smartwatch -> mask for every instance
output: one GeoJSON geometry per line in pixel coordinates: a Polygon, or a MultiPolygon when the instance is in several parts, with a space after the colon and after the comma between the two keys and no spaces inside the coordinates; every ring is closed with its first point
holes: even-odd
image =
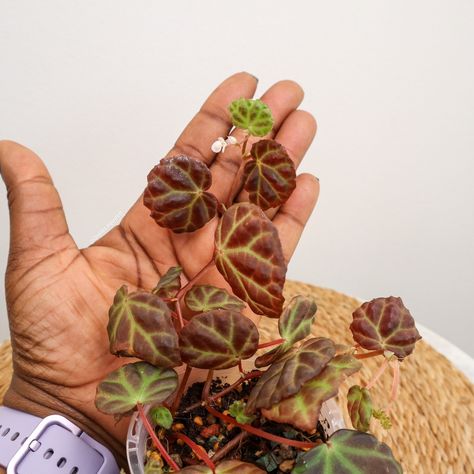
{"type": "Polygon", "coordinates": [[[52,415],[43,419],[20,411],[0,406],[0,467],[7,468],[7,474],[119,474],[119,468],[111,452],[104,446],[94,440],[77,426],[61,415],[52,415]]]}

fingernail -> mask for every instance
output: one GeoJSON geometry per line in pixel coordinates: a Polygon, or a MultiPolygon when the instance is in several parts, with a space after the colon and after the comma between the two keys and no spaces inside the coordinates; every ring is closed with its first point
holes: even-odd
{"type": "Polygon", "coordinates": [[[259,80],[256,76],[248,72],[249,71],[244,71],[244,72],[254,78],[257,83],[259,80]]]}

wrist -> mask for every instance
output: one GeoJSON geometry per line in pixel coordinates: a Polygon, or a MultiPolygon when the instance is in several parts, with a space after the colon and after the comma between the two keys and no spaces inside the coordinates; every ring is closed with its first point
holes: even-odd
{"type": "MultiPolygon", "coordinates": [[[[126,432],[129,420],[114,421],[111,417],[103,416],[95,408],[91,408],[82,398],[78,398],[72,393],[65,394],[61,393],[61,399],[51,394],[48,386],[31,382],[14,375],[10,386],[5,395],[3,402],[5,406],[25,412],[43,418],[50,415],[58,414],[67,418],[95,440],[109,449],[113,454],[118,464],[123,468],[127,467],[125,447],[126,432]]],[[[4,472],[0,469],[0,474],[4,474],[4,472]]]]}

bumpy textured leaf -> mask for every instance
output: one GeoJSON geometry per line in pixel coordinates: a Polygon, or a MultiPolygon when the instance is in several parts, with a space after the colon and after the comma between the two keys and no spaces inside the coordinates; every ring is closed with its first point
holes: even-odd
{"type": "Polygon", "coordinates": [[[315,430],[321,407],[323,402],[337,395],[340,385],[345,378],[360,370],[362,365],[357,359],[347,354],[334,357],[327,365],[322,372],[315,377],[304,384],[298,393],[274,405],[269,409],[262,409],[262,414],[267,418],[282,423],[288,423],[302,430],[310,432],[315,430]]]}
{"type": "Polygon", "coordinates": [[[218,288],[211,285],[196,285],[187,292],[185,298],[185,303],[190,310],[197,312],[204,312],[215,309],[226,309],[238,311],[242,310],[245,306],[244,302],[238,298],[230,294],[223,289],[218,288]]]}
{"type": "Polygon", "coordinates": [[[368,390],[357,385],[354,385],[349,389],[347,397],[348,403],[347,401],[348,412],[351,419],[352,425],[356,430],[365,432],[369,430],[370,422],[373,411],[372,401],[368,390]]]}
{"type": "Polygon", "coordinates": [[[137,357],[150,363],[164,368],[177,366],[181,363],[178,344],[178,337],[171,319],[169,308],[159,297],[151,293],[139,291],[128,294],[127,287],[123,286],[117,292],[109,312],[109,322],[107,327],[110,343],[110,351],[114,354],[121,356],[137,357]]]}
{"type": "Polygon", "coordinates": [[[251,416],[245,414],[246,403],[241,400],[235,400],[229,407],[229,414],[236,419],[237,422],[243,424],[249,424],[255,419],[255,415],[249,415],[251,416]]]}
{"type": "Polygon", "coordinates": [[[218,202],[214,195],[205,191],[210,187],[212,180],[211,173],[204,163],[186,156],[182,155],[163,159],[148,175],[148,185],[144,194],[144,205],[151,210],[151,215],[158,225],[172,230],[177,233],[194,231],[202,227],[216,215],[218,202]]]}
{"type": "Polygon", "coordinates": [[[179,334],[182,360],[192,367],[207,369],[221,369],[228,368],[238,365],[239,361],[250,357],[257,351],[259,336],[258,331],[254,323],[248,318],[237,312],[228,310],[214,310],[194,316],[184,327],[179,334]]]}
{"type": "Polygon", "coordinates": [[[362,304],[353,314],[353,321],[350,326],[355,341],[364,348],[370,350],[376,350],[381,349],[393,352],[400,360],[413,352],[415,344],[421,337],[416,329],[414,320],[407,308],[404,305],[401,299],[397,297],[385,297],[383,298],[377,298],[362,304]]]}
{"type": "Polygon", "coordinates": [[[402,474],[402,467],[395,459],[390,448],[385,444],[379,441],[372,435],[356,431],[343,429],[335,432],[329,439],[327,443],[317,446],[303,455],[292,472],[292,474],[402,474]]]}
{"type": "Polygon", "coordinates": [[[284,399],[289,397],[297,392],[305,383],[318,375],[335,355],[335,347],[331,340],[324,338],[313,338],[302,344],[300,348],[287,355],[273,364],[259,379],[252,391],[249,397],[246,411],[249,415],[259,408],[269,408],[284,399]]]}
{"type": "Polygon", "coordinates": [[[305,338],[310,334],[315,315],[317,310],[317,306],[312,298],[299,295],[293,298],[283,312],[279,320],[279,330],[281,337],[286,340],[284,343],[262,355],[255,360],[255,366],[258,368],[266,366],[274,362],[286,352],[297,342],[305,338]]]}
{"type": "Polygon", "coordinates": [[[284,147],[274,140],[261,140],[252,146],[251,151],[252,158],[246,162],[243,175],[244,181],[244,188],[249,194],[249,200],[260,207],[264,210],[269,208],[278,206],[287,201],[296,186],[296,175],[294,163],[289,156],[284,147]]]}
{"type": "Polygon", "coordinates": [[[182,272],[182,267],[177,266],[175,267],[170,267],[166,273],[161,277],[156,287],[151,292],[162,298],[174,298],[181,287],[180,276],[182,272]]]}
{"type": "Polygon", "coordinates": [[[164,406],[160,405],[161,406],[153,407],[150,411],[150,417],[153,422],[157,425],[163,427],[167,429],[171,428],[173,421],[173,416],[168,408],[164,406]]]}
{"type": "Polygon", "coordinates": [[[230,285],[234,293],[248,303],[251,309],[258,314],[263,314],[269,317],[279,317],[281,312],[284,299],[282,294],[286,271],[286,266],[277,230],[261,209],[251,203],[242,203],[231,206],[223,215],[216,230],[216,245],[215,262],[219,271],[230,285]]]}
{"type": "Polygon", "coordinates": [[[96,396],[95,403],[97,408],[104,413],[117,415],[122,414],[127,414],[133,410],[137,404],[160,403],[170,396],[176,389],[178,384],[178,377],[176,372],[172,369],[157,368],[145,362],[135,362],[137,363],[128,364],[110,373],[98,386],[96,396]]]}
{"type": "MultiPolygon", "coordinates": [[[[215,474],[265,474],[265,471],[263,471],[256,466],[252,464],[246,463],[236,460],[230,460],[222,462],[216,466],[215,474]]],[[[198,465],[194,466],[189,466],[179,471],[180,474],[213,474],[211,469],[209,467],[202,465],[198,465]]]]}
{"type": "Polygon", "coordinates": [[[248,131],[250,135],[257,136],[263,136],[269,133],[273,126],[274,120],[270,108],[259,99],[248,99],[242,98],[234,101],[230,104],[229,109],[234,127],[235,126],[248,131]]]}

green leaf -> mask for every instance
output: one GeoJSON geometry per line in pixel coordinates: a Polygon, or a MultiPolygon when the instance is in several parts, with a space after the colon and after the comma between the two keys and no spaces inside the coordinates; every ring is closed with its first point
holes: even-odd
{"type": "Polygon", "coordinates": [[[321,407],[323,402],[337,395],[340,384],[344,381],[346,377],[356,372],[361,368],[362,364],[356,359],[348,354],[335,356],[327,365],[322,372],[315,377],[304,384],[296,394],[277,403],[268,409],[262,409],[262,415],[271,420],[281,423],[288,423],[303,431],[312,432],[316,429],[321,407]]]}
{"type": "Polygon", "coordinates": [[[167,429],[171,428],[173,421],[173,417],[169,409],[165,406],[159,405],[160,406],[153,407],[150,411],[150,416],[153,422],[157,425],[167,429]]]}
{"type": "Polygon", "coordinates": [[[291,474],[313,474],[317,473],[326,474],[398,474],[403,473],[401,465],[395,459],[390,448],[385,444],[379,441],[373,436],[369,434],[351,430],[342,429],[335,432],[329,439],[327,443],[318,446],[309,451],[302,456],[291,474]]]}
{"type": "Polygon", "coordinates": [[[181,362],[178,344],[178,337],[171,318],[168,306],[157,296],[147,292],[139,291],[128,294],[127,287],[123,285],[117,292],[109,312],[109,322],[107,327],[110,343],[110,353],[120,356],[137,357],[154,365],[166,368],[179,366],[181,362]]]}
{"type": "Polygon", "coordinates": [[[216,215],[218,202],[214,195],[206,191],[212,183],[212,176],[206,165],[200,161],[186,156],[182,155],[169,158],[165,158],[148,174],[148,185],[144,193],[143,203],[151,212],[151,217],[161,226],[172,230],[176,233],[191,232],[201,228],[216,215]]]}
{"type": "Polygon", "coordinates": [[[130,413],[135,408],[137,404],[155,404],[160,403],[170,396],[176,390],[178,383],[178,377],[175,371],[171,369],[157,368],[145,362],[136,362],[124,366],[110,373],[98,386],[96,396],[95,403],[97,408],[104,413],[117,415],[130,413]]]}
{"type": "MultiPolygon", "coordinates": [[[[263,471],[256,466],[252,464],[246,463],[236,460],[230,460],[219,463],[216,467],[215,474],[265,474],[265,471],[263,471]]],[[[213,474],[211,469],[209,467],[202,465],[196,465],[194,466],[189,466],[184,468],[179,471],[180,474],[213,474]]]]}
{"type": "Polygon", "coordinates": [[[305,382],[312,379],[318,375],[335,355],[335,350],[333,342],[329,339],[325,338],[313,338],[303,343],[299,349],[294,351],[275,363],[261,376],[251,392],[248,400],[246,412],[248,414],[252,413],[259,408],[270,408],[282,400],[298,392],[305,382]]]}
{"type": "Polygon", "coordinates": [[[234,293],[245,301],[255,313],[265,315],[269,317],[279,317],[281,312],[284,299],[282,294],[286,271],[286,265],[277,229],[259,207],[249,203],[240,203],[232,206],[223,214],[216,231],[216,243],[215,260],[217,268],[231,286],[234,293]]]}
{"type": "Polygon", "coordinates": [[[230,294],[223,289],[218,288],[211,285],[196,285],[187,292],[185,298],[185,303],[189,309],[195,312],[204,312],[216,309],[225,309],[239,311],[245,307],[245,303],[238,298],[230,294]]]}
{"type": "Polygon", "coordinates": [[[164,474],[163,467],[163,463],[160,459],[160,461],[151,459],[148,459],[144,468],[144,474],[164,474]]]}
{"type": "Polygon", "coordinates": [[[378,420],[382,427],[382,428],[386,430],[391,429],[392,425],[392,422],[390,417],[385,411],[381,409],[377,410],[374,409],[372,414],[374,418],[378,420]]]}
{"type": "Polygon", "coordinates": [[[281,336],[286,342],[260,356],[255,361],[255,366],[258,368],[264,367],[274,362],[289,350],[297,342],[307,337],[311,333],[311,329],[317,309],[317,307],[313,299],[305,296],[297,296],[292,299],[283,312],[279,320],[279,331],[281,336]]]}
{"type": "Polygon", "coordinates": [[[181,287],[180,276],[182,272],[182,267],[178,266],[174,267],[170,267],[166,273],[161,277],[156,287],[151,292],[162,298],[174,298],[177,294],[181,287]]]}
{"type": "Polygon", "coordinates": [[[256,417],[253,415],[249,415],[251,416],[245,414],[246,403],[241,400],[235,400],[229,407],[229,411],[230,415],[236,419],[238,423],[245,424],[250,424],[256,417]]]}
{"type": "Polygon", "coordinates": [[[282,205],[289,198],[296,186],[296,175],[295,166],[284,147],[274,140],[261,140],[252,146],[251,153],[252,159],[248,160],[245,165],[243,174],[244,188],[249,194],[249,200],[264,210],[282,205]]]}
{"type": "Polygon", "coordinates": [[[393,352],[400,360],[412,353],[416,343],[421,337],[416,329],[414,320],[409,311],[404,305],[401,299],[397,297],[380,297],[364,303],[353,313],[353,321],[350,326],[355,341],[362,347],[369,350],[381,350],[393,352]]]}
{"type": "Polygon", "coordinates": [[[370,422],[373,412],[372,401],[368,390],[357,385],[354,385],[349,389],[347,397],[348,402],[347,403],[348,412],[351,419],[352,425],[356,430],[365,432],[369,430],[370,422]]]}
{"type": "Polygon", "coordinates": [[[238,365],[239,361],[250,357],[257,351],[259,336],[258,331],[254,323],[248,318],[237,312],[228,310],[213,310],[193,317],[184,327],[179,334],[181,354],[183,361],[192,367],[207,369],[224,369],[238,365]]]}
{"type": "Polygon", "coordinates": [[[232,102],[229,107],[230,112],[233,125],[247,131],[250,135],[260,137],[269,133],[273,126],[274,120],[270,108],[259,99],[249,99],[241,98],[232,102]]]}

